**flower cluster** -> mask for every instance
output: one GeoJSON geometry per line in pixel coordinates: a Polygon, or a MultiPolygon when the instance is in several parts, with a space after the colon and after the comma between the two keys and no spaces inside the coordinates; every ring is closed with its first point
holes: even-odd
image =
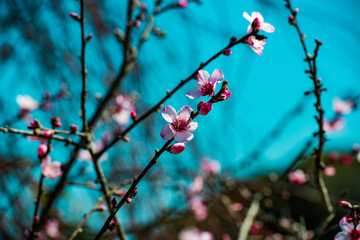
{"type": "Polygon", "coordinates": [[[253,31],[257,34],[255,35],[251,35],[246,39],[245,43],[250,45],[250,46],[257,54],[262,55],[262,50],[264,49],[265,41],[265,37],[263,36],[258,36],[257,33],[259,30],[271,33],[275,31],[275,28],[270,24],[265,22],[263,16],[258,12],[252,12],[250,17],[247,12],[243,12],[243,17],[250,22],[247,29],[248,34],[253,32],[253,31]]]}
{"type": "Polygon", "coordinates": [[[350,114],[353,108],[354,110],[355,106],[355,105],[352,99],[343,100],[339,97],[335,97],[332,101],[332,107],[334,111],[336,114],[334,118],[332,120],[324,119],[323,123],[323,127],[324,131],[328,134],[342,130],[345,126],[346,121],[344,117],[342,116],[350,114]]]}
{"type": "Polygon", "coordinates": [[[360,209],[358,205],[353,205],[349,202],[345,201],[340,201],[340,203],[347,211],[348,209],[348,214],[340,220],[339,224],[342,231],[336,234],[334,240],[360,240],[360,223],[359,225],[360,217],[360,209]]]}

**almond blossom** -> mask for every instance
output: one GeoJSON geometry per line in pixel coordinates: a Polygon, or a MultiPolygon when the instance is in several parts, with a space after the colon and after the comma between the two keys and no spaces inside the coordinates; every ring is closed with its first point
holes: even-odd
{"type": "Polygon", "coordinates": [[[130,120],[131,112],[136,110],[135,109],[134,102],[131,97],[124,95],[121,94],[117,95],[115,100],[116,102],[115,109],[115,113],[113,113],[112,118],[120,125],[124,126],[128,124],[130,120]]]}
{"type": "Polygon", "coordinates": [[[206,96],[207,95],[211,97],[214,96],[216,84],[221,82],[224,78],[222,71],[215,69],[211,76],[210,76],[208,72],[204,70],[199,70],[198,72],[197,79],[197,83],[198,87],[192,89],[185,95],[187,96],[191,99],[196,99],[202,96],[206,96]]]}
{"type": "Polygon", "coordinates": [[[198,196],[194,197],[192,197],[189,201],[189,208],[194,215],[196,219],[196,220],[201,221],[205,220],[207,218],[208,214],[208,210],[206,206],[203,201],[202,197],[198,196]]]}
{"type": "Polygon", "coordinates": [[[46,234],[52,238],[59,238],[61,234],[60,235],[59,226],[59,222],[58,220],[53,218],[54,219],[50,219],[45,223],[44,227],[46,234]]]}
{"type": "Polygon", "coordinates": [[[360,227],[359,223],[354,229],[354,224],[351,222],[347,222],[345,217],[344,217],[340,220],[339,224],[342,231],[336,234],[334,240],[360,240],[360,227]]]}
{"type": "Polygon", "coordinates": [[[50,179],[54,179],[58,177],[62,176],[61,165],[61,163],[57,161],[51,162],[51,158],[50,156],[46,156],[46,157],[42,159],[41,165],[42,173],[43,176],[50,179]]]}
{"type": "Polygon", "coordinates": [[[214,238],[214,236],[212,234],[212,233],[206,231],[202,231],[196,228],[189,228],[181,231],[178,238],[180,240],[213,240],[214,238]]]}
{"type": "Polygon", "coordinates": [[[326,119],[324,119],[323,124],[323,128],[325,132],[329,134],[334,132],[339,131],[343,129],[345,125],[345,120],[342,118],[338,117],[331,121],[329,121],[326,119]]]}
{"type": "Polygon", "coordinates": [[[19,113],[20,118],[21,118],[25,120],[29,119],[29,113],[34,110],[38,108],[39,108],[40,104],[34,99],[31,96],[27,95],[17,95],[16,100],[16,101],[19,106],[20,110],[20,115],[19,113]]]}
{"type": "Polygon", "coordinates": [[[264,38],[263,40],[257,40],[255,36],[253,35],[252,35],[248,37],[246,41],[245,39],[245,43],[250,45],[250,46],[257,54],[262,55],[262,51],[264,48],[265,42],[264,38]]]}
{"type": "Polygon", "coordinates": [[[170,124],[166,124],[162,129],[160,135],[163,139],[163,140],[167,141],[173,138],[180,143],[184,143],[190,141],[193,137],[192,132],[196,130],[198,126],[198,123],[193,121],[191,117],[191,113],[193,112],[192,108],[188,106],[182,107],[177,113],[172,106],[166,106],[162,111],[162,117],[170,124]]]}
{"type": "Polygon", "coordinates": [[[351,113],[352,109],[354,108],[354,104],[352,100],[349,99],[344,101],[338,97],[334,97],[336,98],[333,98],[332,103],[333,110],[339,114],[345,115],[351,113]]]}
{"type": "Polygon", "coordinates": [[[255,12],[255,11],[251,13],[251,17],[247,12],[243,12],[243,17],[251,23],[248,26],[247,32],[249,33],[252,32],[252,29],[261,30],[270,33],[275,31],[275,28],[270,24],[265,22],[263,17],[259,12],[255,12]]]}
{"type": "Polygon", "coordinates": [[[219,161],[210,159],[208,158],[203,158],[201,161],[201,167],[202,171],[206,174],[216,174],[220,172],[221,170],[221,166],[219,161]]]}
{"type": "Polygon", "coordinates": [[[299,185],[304,183],[308,180],[308,176],[302,171],[304,170],[298,169],[295,171],[290,173],[289,176],[289,180],[291,183],[299,185]]]}

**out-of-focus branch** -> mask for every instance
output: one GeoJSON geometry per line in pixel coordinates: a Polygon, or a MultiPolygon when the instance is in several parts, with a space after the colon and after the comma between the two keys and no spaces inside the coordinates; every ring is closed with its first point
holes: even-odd
{"type": "Polygon", "coordinates": [[[246,216],[243,222],[239,231],[238,238],[238,240],[246,240],[254,219],[258,213],[260,208],[260,202],[262,198],[262,195],[259,193],[255,193],[257,194],[254,194],[252,202],[246,214],[246,216]]]}

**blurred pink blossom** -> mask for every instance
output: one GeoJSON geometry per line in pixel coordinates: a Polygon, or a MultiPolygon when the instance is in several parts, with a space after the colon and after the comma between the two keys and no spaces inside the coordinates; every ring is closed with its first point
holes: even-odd
{"type": "Polygon", "coordinates": [[[250,17],[249,14],[247,12],[243,12],[243,17],[251,23],[248,26],[247,32],[249,33],[252,32],[252,29],[262,30],[263,31],[268,32],[270,33],[275,31],[275,29],[271,24],[264,22],[264,19],[262,15],[258,12],[252,12],[250,17]]]}
{"type": "Polygon", "coordinates": [[[47,144],[48,142],[48,138],[46,137],[49,137],[54,134],[54,131],[52,130],[38,130],[38,135],[34,136],[30,136],[26,139],[33,141],[39,141],[43,144],[47,144]]]}
{"type": "Polygon", "coordinates": [[[196,130],[198,126],[198,122],[193,122],[190,116],[192,111],[191,107],[187,106],[182,107],[176,114],[175,109],[171,106],[166,106],[162,111],[162,117],[170,124],[166,124],[162,129],[160,135],[163,139],[163,140],[167,141],[173,138],[180,143],[184,143],[190,141],[193,137],[192,132],[196,130]]]}
{"type": "Polygon", "coordinates": [[[202,221],[206,219],[208,215],[208,210],[201,197],[197,196],[192,198],[189,201],[189,208],[194,215],[195,217],[198,221],[202,221]]]}
{"type": "Polygon", "coordinates": [[[116,98],[115,113],[113,113],[112,118],[120,125],[124,126],[128,124],[130,120],[130,116],[132,111],[135,111],[135,108],[133,99],[131,97],[124,95],[120,94],[116,96],[116,98]]]}
{"type": "Polygon", "coordinates": [[[347,222],[345,217],[344,217],[340,220],[339,224],[342,231],[336,234],[336,235],[334,238],[334,240],[359,240],[360,238],[360,224],[358,224],[355,230],[354,225],[351,221],[350,223],[347,222]]]}
{"type": "MultiPolygon", "coordinates": [[[[87,150],[81,150],[78,155],[78,157],[77,157],[79,161],[86,161],[84,162],[92,163],[92,157],[89,151],[87,150]]],[[[99,140],[95,142],[92,142],[91,144],[94,151],[95,152],[101,151],[105,146],[104,142],[103,140],[99,140]]],[[[99,157],[99,162],[104,162],[108,157],[108,153],[104,152],[100,158],[99,157]]]]}
{"type": "Polygon", "coordinates": [[[211,76],[210,76],[208,72],[204,70],[199,70],[198,72],[197,79],[197,83],[198,87],[192,89],[185,95],[187,96],[191,99],[196,99],[202,96],[206,96],[207,95],[211,97],[214,96],[216,85],[216,84],[221,82],[224,78],[223,74],[220,70],[216,69],[215,69],[211,76]]]}
{"type": "Polygon", "coordinates": [[[265,41],[266,40],[257,40],[255,36],[251,35],[245,42],[245,43],[250,45],[250,46],[257,54],[262,55],[262,50],[264,49],[265,41]]]}
{"type": "Polygon", "coordinates": [[[323,126],[324,131],[329,134],[334,132],[339,131],[343,129],[345,125],[345,119],[339,117],[329,122],[327,119],[324,119],[323,126]]]}
{"type": "Polygon", "coordinates": [[[202,231],[196,228],[190,228],[186,229],[183,229],[179,234],[178,239],[181,240],[214,240],[212,233],[204,231],[202,231]]]}
{"type": "Polygon", "coordinates": [[[62,176],[61,163],[57,161],[51,162],[51,158],[50,156],[46,156],[46,157],[42,159],[41,165],[42,173],[43,176],[50,179],[54,179],[58,177],[62,176]]]}
{"type": "Polygon", "coordinates": [[[184,8],[188,6],[188,1],[186,0],[179,0],[177,4],[178,7],[183,8],[184,8]]]}
{"type": "Polygon", "coordinates": [[[198,175],[194,178],[194,179],[192,183],[190,185],[187,190],[187,194],[191,197],[193,197],[198,194],[202,192],[204,187],[204,181],[202,176],[198,175]]]}
{"type": "Polygon", "coordinates": [[[354,104],[352,100],[345,100],[345,101],[339,98],[340,97],[335,97],[334,99],[333,97],[332,104],[333,110],[339,114],[345,115],[351,113],[352,109],[354,108],[354,104]]]}
{"type": "Polygon", "coordinates": [[[301,184],[305,183],[308,179],[307,175],[302,171],[304,170],[298,169],[295,171],[290,173],[289,176],[289,181],[293,183],[294,184],[301,184]]]}
{"type": "Polygon", "coordinates": [[[38,102],[29,95],[17,95],[16,100],[17,103],[20,109],[20,113],[19,115],[21,119],[25,120],[29,120],[30,116],[29,115],[30,112],[36,109],[40,106],[38,102]]]}
{"type": "Polygon", "coordinates": [[[335,175],[336,174],[336,170],[335,167],[334,167],[330,165],[329,165],[327,166],[326,166],[324,170],[324,174],[325,176],[329,176],[330,177],[335,175]]]}
{"type": "Polygon", "coordinates": [[[219,161],[210,159],[208,158],[202,158],[201,161],[201,167],[202,171],[206,174],[218,174],[221,170],[221,165],[219,161]]]}
{"type": "Polygon", "coordinates": [[[348,155],[349,154],[344,154],[341,158],[341,162],[345,165],[351,165],[353,163],[353,159],[352,156],[348,155]]]}
{"type": "Polygon", "coordinates": [[[338,152],[330,152],[328,156],[329,157],[329,161],[333,163],[338,161],[340,157],[338,152]]]}
{"type": "Polygon", "coordinates": [[[52,238],[59,238],[60,236],[59,225],[59,221],[57,219],[51,218],[53,219],[49,219],[45,224],[44,227],[46,234],[52,238]]]}

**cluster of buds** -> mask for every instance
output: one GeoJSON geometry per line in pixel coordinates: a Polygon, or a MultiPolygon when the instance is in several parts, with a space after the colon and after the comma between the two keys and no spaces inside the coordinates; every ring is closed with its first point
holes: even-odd
{"type": "Polygon", "coordinates": [[[145,3],[140,3],[139,5],[141,9],[140,8],[140,13],[136,16],[135,21],[129,21],[127,24],[128,27],[131,27],[132,26],[137,28],[141,26],[141,21],[145,21],[146,20],[145,13],[147,11],[147,7],[145,3]]]}
{"type": "Polygon", "coordinates": [[[136,187],[135,187],[133,191],[128,195],[130,196],[126,199],[126,203],[130,204],[131,203],[133,198],[136,196],[137,192],[138,191],[136,187]]]}
{"type": "Polygon", "coordinates": [[[51,123],[53,128],[59,128],[63,125],[62,124],[59,117],[52,117],[51,119],[51,123]]]}
{"type": "Polygon", "coordinates": [[[119,223],[115,220],[113,220],[109,227],[109,230],[112,231],[115,229],[118,224],[119,223]]]}

